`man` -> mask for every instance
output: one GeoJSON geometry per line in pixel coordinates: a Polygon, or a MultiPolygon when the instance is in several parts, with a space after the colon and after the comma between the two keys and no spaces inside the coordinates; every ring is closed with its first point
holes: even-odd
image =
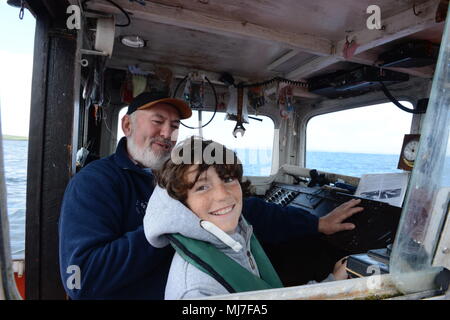
{"type": "MultiPolygon", "coordinates": [[[[63,284],[69,296],[73,299],[163,299],[167,277],[174,252],[170,246],[160,249],[152,247],[146,240],[143,229],[143,221],[148,201],[153,191],[154,184],[152,170],[158,169],[170,155],[171,150],[176,142],[176,135],[180,120],[191,117],[191,110],[184,101],[170,98],[161,94],[145,92],[136,97],[129,106],[127,114],[122,118],[122,127],[125,137],[120,140],[115,154],[91,163],[74,176],[67,187],[63,201],[59,226],[60,240],[60,268],[63,284]]],[[[262,242],[277,243],[297,237],[320,233],[329,234],[354,228],[351,224],[341,222],[363,208],[354,207],[360,202],[353,200],[335,209],[328,215],[320,219],[292,208],[284,208],[261,201],[252,201],[251,205],[243,203],[243,214],[254,227],[255,233],[262,242]]]]}

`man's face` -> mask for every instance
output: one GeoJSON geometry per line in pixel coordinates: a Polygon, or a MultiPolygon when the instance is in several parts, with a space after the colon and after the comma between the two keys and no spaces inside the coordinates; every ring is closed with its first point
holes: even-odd
{"type": "Polygon", "coordinates": [[[131,115],[126,115],[122,120],[122,128],[127,139],[127,149],[130,156],[141,165],[148,168],[157,169],[170,157],[170,153],[176,142],[180,120],[179,112],[172,105],[161,103],[147,110],[137,110],[131,115]]]}
{"type": "MultiPolygon", "coordinates": [[[[229,233],[233,233],[237,227],[242,208],[242,190],[238,179],[230,177],[221,178],[217,173],[216,169],[211,166],[207,170],[200,174],[198,179],[191,189],[188,190],[186,202],[187,206],[201,219],[211,222],[225,232],[229,233]]],[[[194,182],[198,171],[198,165],[193,165],[187,172],[187,180],[190,184],[194,182]]]]}

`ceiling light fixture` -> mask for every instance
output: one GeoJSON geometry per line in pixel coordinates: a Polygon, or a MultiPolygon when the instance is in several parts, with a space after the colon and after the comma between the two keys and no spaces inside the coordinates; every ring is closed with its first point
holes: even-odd
{"type": "Polygon", "coordinates": [[[130,35],[126,36],[122,36],[121,39],[121,43],[125,45],[126,46],[134,48],[141,48],[146,46],[146,41],[140,37],[136,35],[130,35]]]}

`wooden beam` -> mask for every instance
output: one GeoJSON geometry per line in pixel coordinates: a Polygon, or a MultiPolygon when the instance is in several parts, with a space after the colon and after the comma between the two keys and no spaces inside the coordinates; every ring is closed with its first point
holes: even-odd
{"type": "Polygon", "coordinates": [[[51,39],[51,49],[49,57],[49,63],[47,85],[47,99],[45,119],[45,139],[43,147],[43,179],[41,188],[42,196],[42,206],[39,213],[42,219],[40,232],[42,241],[41,246],[41,282],[40,286],[41,292],[40,299],[64,299],[66,295],[62,284],[59,267],[58,223],[63,196],[67,185],[72,175],[72,149],[78,146],[72,146],[73,138],[74,96],[79,93],[74,93],[74,77],[76,42],[76,38],[67,33],[56,34],[52,32],[51,39]]]}
{"type": "MultiPolygon", "coordinates": [[[[435,66],[424,66],[426,67],[412,68],[386,67],[385,69],[408,74],[414,76],[424,78],[432,78],[434,74],[435,66]]],[[[364,52],[355,57],[350,61],[352,62],[365,65],[374,66],[378,66],[378,56],[368,52],[364,52]]]]}
{"type": "Polygon", "coordinates": [[[289,79],[297,79],[295,80],[303,79],[308,76],[337,62],[341,60],[335,56],[331,56],[329,57],[317,57],[304,64],[292,71],[286,74],[285,77],[289,79]]]}
{"type": "MultiPolygon", "coordinates": [[[[199,68],[190,68],[182,66],[176,65],[171,65],[159,63],[154,63],[147,61],[141,61],[127,57],[117,55],[107,61],[107,67],[112,68],[110,69],[128,70],[127,66],[137,66],[143,71],[154,73],[157,67],[161,67],[170,69],[173,73],[173,78],[178,79],[183,78],[191,72],[196,72],[205,75],[213,84],[224,85],[221,81],[217,80],[221,77],[220,73],[198,69],[199,68]]],[[[248,82],[250,79],[237,75],[233,74],[233,79],[234,77],[236,83],[243,82],[248,82]]]]}
{"type": "Polygon", "coordinates": [[[287,53],[283,55],[277,59],[267,66],[267,70],[271,71],[285,62],[294,57],[300,52],[300,50],[294,49],[292,50],[291,50],[287,53]]]}
{"type": "MultiPolygon", "coordinates": [[[[358,43],[358,47],[355,52],[355,55],[396,40],[430,28],[436,26],[435,15],[440,2],[440,0],[430,0],[417,6],[416,7],[416,12],[422,12],[417,16],[415,15],[412,8],[410,8],[394,16],[384,19],[382,17],[382,25],[385,29],[377,30],[370,30],[366,28],[355,33],[349,33],[348,37],[349,41],[354,40],[358,43]]],[[[339,41],[336,47],[336,54],[343,57],[343,50],[347,39],[344,39],[339,41]]]]}
{"type": "Polygon", "coordinates": [[[74,118],[75,77],[74,72],[76,61],[76,36],[66,30],[59,28],[60,19],[54,21],[51,17],[51,13],[43,11],[37,11],[32,86],[32,95],[30,111],[30,126],[28,158],[26,216],[26,248],[25,252],[26,274],[26,299],[65,299],[66,295],[62,285],[59,268],[58,231],[58,223],[61,203],[66,186],[71,176],[72,152],[72,141],[74,118]]]}
{"type": "MultiPolygon", "coordinates": [[[[312,59],[308,62],[293,71],[290,72],[285,76],[290,79],[299,79],[299,75],[305,75],[300,79],[302,79],[335,63],[342,61],[346,61],[342,58],[336,55],[326,57],[317,57],[312,59]]],[[[378,56],[365,52],[347,61],[351,62],[366,65],[375,65],[378,56]]]]}
{"type": "MultiPolygon", "coordinates": [[[[411,8],[396,15],[382,20],[382,24],[385,30],[374,30],[364,29],[354,33],[351,33],[347,36],[349,41],[355,40],[358,45],[353,58],[346,60],[343,55],[343,50],[347,39],[343,39],[337,43],[335,53],[327,57],[319,57],[307,63],[288,73],[286,77],[293,79],[304,78],[321,68],[325,68],[339,61],[347,61],[368,65],[374,65],[377,59],[376,57],[368,57],[364,55],[368,50],[427,29],[437,25],[435,18],[436,11],[440,1],[438,0],[431,0],[416,6],[416,11],[422,13],[415,17],[412,8],[411,8]]],[[[417,70],[406,68],[401,70],[406,73],[427,78],[433,76],[432,68],[417,70]]]]}
{"type": "Polygon", "coordinates": [[[367,299],[377,297],[380,299],[401,294],[397,288],[395,282],[390,274],[384,274],[382,275],[373,275],[369,282],[367,277],[350,279],[343,281],[334,281],[298,286],[294,286],[282,288],[245,292],[202,298],[206,300],[346,300],[367,299]]]}
{"type": "Polygon", "coordinates": [[[31,103],[30,108],[30,118],[28,150],[26,213],[30,212],[26,218],[25,248],[26,290],[26,298],[33,300],[39,299],[40,295],[40,259],[41,251],[39,229],[40,231],[41,219],[39,213],[41,206],[41,188],[43,159],[42,154],[42,146],[44,143],[44,133],[46,94],[47,64],[49,47],[48,35],[50,20],[42,17],[42,12],[37,16],[36,23],[34,48],[31,103]]]}
{"type": "Polygon", "coordinates": [[[416,68],[397,68],[391,67],[385,69],[405,73],[410,75],[413,76],[432,79],[435,71],[435,66],[424,66],[426,67],[416,68]]]}
{"type": "Polygon", "coordinates": [[[70,4],[68,0],[26,0],[27,6],[32,13],[36,17],[42,17],[47,15],[54,21],[52,22],[55,26],[57,23],[59,27],[65,27],[65,22],[67,18],[66,11],[67,8],[70,4]]]}
{"type": "MultiPolygon", "coordinates": [[[[247,21],[227,19],[217,16],[209,15],[191,10],[175,5],[169,5],[151,2],[146,2],[145,6],[126,0],[116,0],[117,4],[124,8],[131,14],[133,18],[190,29],[232,37],[257,40],[266,42],[288,48],[294,49],[320,56],[328,56],[331,54],[332,44],[331,40],[305,33],[298,33],[278,30],[272,27],[258,25],[247,21]]],[[[87,8],[107,13],[121,14],[117,8],[106,2],[87,2],[87,8]]]]}

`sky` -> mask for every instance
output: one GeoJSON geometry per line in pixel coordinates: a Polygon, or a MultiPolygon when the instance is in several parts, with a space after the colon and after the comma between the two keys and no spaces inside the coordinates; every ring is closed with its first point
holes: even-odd
{"type": "Polygon", "coordinates": [[[35,20],[29,11],[25,10],[23,21],[19,19],[19,9],[7,5],[6,0],[0,0],[0,97],[2,129],[3,134],[23,136],[28,136],[32,74],[35,20]]]}
{"type": "MultiPolygon", "coordinates": [[[[307,127],[307,151],[320,151],[379,154],[399,154],[403,143],[404,134],[409,134],[412,118],[412,114],[402,111],[392,103],[384,103],[371,106],[358,108],[316,116],[309,121],[307,127]]],[[[401,103],[408,108],[413,108],[409,102],[403,101],[401,103]]]]}

